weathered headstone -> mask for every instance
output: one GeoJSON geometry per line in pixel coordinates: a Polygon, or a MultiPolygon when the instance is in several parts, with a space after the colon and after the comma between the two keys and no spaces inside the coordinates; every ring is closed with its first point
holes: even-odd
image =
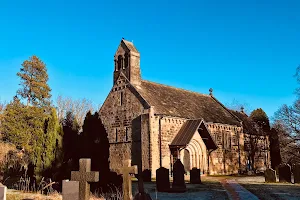
{"type": "Polygon", "coordinates": [[[156,187],[158,192],[168,192],[170,189],[170,184],[169,173],[169,169],[163,168],[165,167],[160,167],[160,168],[156,170],[156,187]]]}
{"type": "Polygon", "coordinates": [[[289,165],[281,165],[278,167],[279,181],[280,182],[287,182],[291,183],[291,170],[289,165]]]}
{"type": "Polygon", "coordinates": [[[194,168],[193,167],[191,171],[190,169],[190,183],[193,184],[197,184],[201,183],[201,179],[200,175],[201,177],[200,173],[200,169],[194,168]]]}
{"type": "Polygon", "coordinates": [[[265,175],[265,182],[268,183],[275,183],[276,181],[276,171],[270,168],[268,168],[267,170],[266,168],[265,175]]]}
{"type": "Polygon", "coordinates": [[[294,179],[294,183],[300,183],[300,165],[298,164],[297,164],[293,166],[293,171],[294,179]]]}
{"type": "Polygon", "coordinates": [[[151,171],[149,169],[145,169],[142,173],[142,177],[144,182],[151,182],[151,171]]]}
{"type": "Polygon", "coordinates": [[[0,185],[0,200],[6,200],[7,187],[3,185],[0,185]]]}
{"type": "Polygon", "coordinates": [[[130,174],[137,174],[138,172],[137,165],[131,166],[131,160],[126,160],[124,161],[125,165],[123,168],[119,169],[120,173],[123,177],[123,200],[131,200],[132,198],[132,183],[130,174]]]}
{"type": "Polygon", "coordinates": [[[76,181],[63,180],[62,183],[62,199],[65,200],[79,200],[79,183],[80,182],[76,181]]]}
{"type": "Polygon", "coordinates": [[[99,180],[99,172],[97,172],[91,171],[91,159],[80,159],[79,162],[79,171],[72,171],[71,174],[71,180],[74,181],[79,181],[79,199],[82,200],[89,200],[90,192],[90,184],[87,182],[98,182],[99,180]]]}
{"type": "Polygon", "coordinates": [[[175,192],[185,192],[186,190],[186,186],[184,178],[185,171],[184,166],[180,160],[178,158],[174,164],[173,175],[172,191],[175,192]]]}

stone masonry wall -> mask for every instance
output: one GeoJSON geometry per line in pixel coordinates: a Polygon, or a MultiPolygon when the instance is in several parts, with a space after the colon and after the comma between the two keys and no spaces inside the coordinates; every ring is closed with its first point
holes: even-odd
{"type": "MultiPolygon", "coordinates": [[[[268,136],[262,136],[252,135],[252,142],[257,149],[255,152],[254,161],[254,168],[258,171],[264,171],[268,165],[269,166],[270,166],[270,162],[269,147],[268,136]]],[[[250,141],[250,135],[246,133],[245,138],[246,148],[247,160],[250,159],[249,152],[251,148],[250,141]]]]}
{"type": "MultiPolygon", "coordinates": [[[[117,81],[112,90],[109,94],[102,107],[100,110],[100,116],[108,134],[108,137],[110,145],[110,168],[115,169],[123,166],[122,160],[129,159],[138,160],[131,157],[132,151],[132,144],[137,145],[139,141],[133,141],[132,138],[139,138],[142,136],[136,135],[132,136],[132,123],[134,120],[137,121],[139,116],[144,113],[144,108],[140,102],[132,92],[128,88],[128,84],[125,79],[121,76],[117,81]]],[[[137,130],[133,134],[140,134],[137,130]]]]}
{"type": "Polygon", "coordinates": [[[162,166],[166,168],[170,169],[171,165],[170,167],[171,160],[170,162],[170,150],[169,145],[173,140],[186,120],[181,118],[165,117],[164,116],[161,120],[161,152],[162,166]]]}
{"type": "Polygon", "coordinates": [[[209,173],[213,175],[214,174],[234,174],[238,173],[239,167],[239,156],[242,157],[241,153],[242,149],[237,145],[243,145],[240,137],[239,140],[238,134],[239,132],[241,137],[242,128],[236,126],[228,125],[213,123],[207,123],[206,125],[210,131],[211,135],[215,142],[218,147],[219,148],[211,152],[209,159],[209,173]],[[240,154],[239,152],[240,149],[240,154]]]}

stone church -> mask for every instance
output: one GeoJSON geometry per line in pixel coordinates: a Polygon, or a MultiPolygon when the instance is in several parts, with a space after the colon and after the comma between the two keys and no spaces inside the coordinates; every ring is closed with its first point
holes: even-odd
{"type": "MultiPolygon", "coordinates": [[[[200,168],[203,174],[234,174],[247,170],[247,153],[244,147],[246,139],[243,126],[243,121],[214,97],[212,89],[209,90],[209,94],[203,94],[144,80],[141,78],[140,53],[132,42],[122,39],[114,57],[113,86],[100,110],[100,116],[108,134],[110,146],[110,169],[117,169],[123,166],[124,159],[132,159],[132,165],[137,164],[140,170],[150,170],[153,178],[157,168],[164,167],[171,170],[176,159],[180,159],[184,165],[187,172],[194,167],[200,168]]],[[[269,163],[269,154],[266,147],[265,151],[255,158],[258,168],[264,169],[269,163]]],[[[262,137],[261,144],[268,148],[268,141],[267,137],[262,137]]]]}

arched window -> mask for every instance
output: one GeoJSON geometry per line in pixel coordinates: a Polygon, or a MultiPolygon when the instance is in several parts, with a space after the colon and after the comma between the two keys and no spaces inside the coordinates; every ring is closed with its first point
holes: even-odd
{"type": "Polygon", "coordinates": [[[125,61],[123,68],[127,68],[129,65],[129,54],[127,53],[126,52],[125,57],[124,63],[125,61]]]}
{"type": "Polygon", "coordinates": [[[125,141],[128,141],[128,127],[126,127],[125,130],[125,141]]]}
{"type": "Polygon", "coordinates": [[[118,64],[118,70],[122,69],[123,65],[123,60],[122,55],[119,55],[118,58],[118,62],[117,60],[118,64]]]}
{"type": "Polygon", "coordinates": [[[115,141],[118,142],[118,131],[116,127],[115,132],[115,141]]]}

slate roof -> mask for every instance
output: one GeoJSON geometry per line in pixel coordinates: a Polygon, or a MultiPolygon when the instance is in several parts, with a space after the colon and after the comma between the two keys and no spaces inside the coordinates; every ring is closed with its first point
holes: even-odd
{"type": "Polygon", "coordinates": [[[179,146],[187,145],[190,141],[196,131],[199,127],[202,120],[198,119],[199,120],[189,120],[184,123],[179,131],[173,140],[170,145],[179,146]]]}
{"type": "Polygon", "coordinates": [[[133,43],[128,41],[124,39],[122,39],[122,40],[128,49],[133,52],[139,53],[135,46],[134,47],[133,43]]]}
{"type": "Polygon", "coordinates": [[[200,135],[203,140],[203,141],[208,149],[217,149],[217,146],[213,140],[208,130],[205,126],[201,119],[198,119],[194,120],[188,120],[184,123],[179,131],[176,135],[172,142],[171,141],[170,147],[182,147],[188,145],[195,133],[201,134],[200,135]],[[196,133],[197,129],[199,131],[196,133]]]}
{"type": "Polygon", "coordinates": [[[211,96],[185,90],[156,83],[142,80],[140,85],[135,86],[136,89],[149,105],[154,107],[155,114],[161,114],[178,117],[190,119],[204,119],[205,122],[210,122],[226,124],[241,126],[240,125],[239,119],[235,116],[217,100],[211,96]]]}

